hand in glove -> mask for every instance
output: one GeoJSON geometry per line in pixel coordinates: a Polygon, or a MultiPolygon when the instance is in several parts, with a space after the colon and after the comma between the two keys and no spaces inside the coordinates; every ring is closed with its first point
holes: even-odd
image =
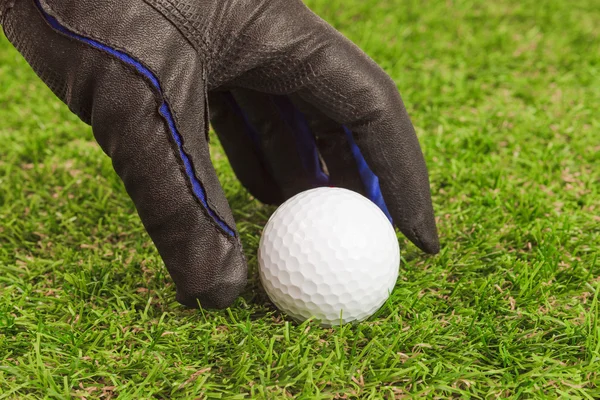
{"type": "Polygon", "coordinates": [[[303,190],[325,185],[346,187],[364,194],[376,202],[410,240],[427,253],[437,253],[439,249],[426,166],[413,128],[393,81],[362,51],[296,0],[0,0],[0,20],[6,35],[50,89],[86,123],[91,124],[95,138],[109,156],[176,285],[178,301],[188,306],[227,307],[241,293],[246,281],[247,269],[232,214],[210,161],[207,138],[210,119],[241,182],[260,201],[277,204],[303,190]]]}

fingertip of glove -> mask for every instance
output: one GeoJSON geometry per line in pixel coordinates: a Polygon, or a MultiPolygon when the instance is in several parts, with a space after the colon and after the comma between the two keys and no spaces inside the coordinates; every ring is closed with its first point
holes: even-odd
{"type": "Polygon", "coordinates": [[[431,222],[427,224],[420,224],[419,226],[405,227],[399,227],[400,229],[410,241],[414,243],[417,247],[426,253],[434,255],[440,253],[440,243],[435,222],[431,222]]]}
{"type": "Polygon", "coordinates": [[[246,277],[229,282],[222,282],[218,285],[210,288],[196,291],[181,292],[177,292],[176,300],[183,305],[191,308],[218,309],[224,309],[230,307],[243,291],[246,285],[246,277]]]}
{"type": "Polygon", "coordinates": [[[245,259],[241,250],[236,248],[235,251],[230,252],[230,257],[220,260],[220,268],[213,270],[200,270],[198,274],[194,274],[188,277],[186,282],[179,282],[177,289],[176,300],[183,305],[191,308],[218,309],[224,309],[232,305],[246,287],[247,281],[247,267],[245,259]]]}
{"type": "Polygon", "coordinates": [[[418,247],[426,253],[434,255],[439,253],[440,251],[440,245],[439,240],[436,233],[435,238],[431,238],[427,240],[422,240],[418,242],[415,242],[418,247]]]}

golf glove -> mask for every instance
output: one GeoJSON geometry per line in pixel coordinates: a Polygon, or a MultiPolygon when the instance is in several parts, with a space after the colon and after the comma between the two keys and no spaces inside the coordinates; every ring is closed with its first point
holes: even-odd
{"type": "Polygon", "coordinates": [[[208,133],[210,120],[240,181],[258,200],[275,205],[306,189],[321,186],[341,186],[360,192],[374,201],[410,240],[427,253],[438,253],[439,247],[426,166],[415,132],[393,81],[363,52],[297,0],[0,0],[0,22],[6,35],[48,87],[83,121],[92,126],[95,138],[111,160],[177,287],[177,300],[187,306],[228,307],[246,286],[247,269],[235,223],[209,156],[208,133]]]}

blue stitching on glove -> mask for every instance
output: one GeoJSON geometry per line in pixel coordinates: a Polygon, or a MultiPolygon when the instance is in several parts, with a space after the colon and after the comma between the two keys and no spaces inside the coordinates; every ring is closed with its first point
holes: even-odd
{"type": "Polygon", "coordinates": [[[290,127],[295,137],[298,151],[304,168],[313,180],[315,187],[329,186],[329,176],[323,171],[317,147],[315,138],[305,117],[292,103],[287,96],[277,96],[273,95],[272,100],[284,122],[290,127]]]}
{"type": "Polygon", "coordinates": [[[364,186],[366,196],[379,207],[390,221],[393,225],[393,221],[382,194],[379,182],[379,178],[375,175],[369,167],[354,139],[352,132],[344,125],[344,130],[351,148],[352,154],[357,164],[360,176],[364,186]]]}
{"type": "MultiPolygon", "coordinates": [[[[182,138],[176,127],[172,114],[165,100],[160,108],[160,113],[166,120],[172,135],[178,147],[180,155],[185,167],[185,171],[189,178],[195,195],[199,199],[210,215],[224,231],[231,236],[235,236],[235,232],[209,207],[205,191],[198,179],[194,173],[190,159],[183,150],[183,143],[182,138]]],[[[102,50],[116,57],[122,61],[136,68],[136,70],[150,80],[152,84],[161,94],[163,93],[159,82],[156,76],[146,67],[136,60],[124,53],[88,38],[82,36],[70,31],[64,27],[53,17],[46,13],[38,0],[36,0],[37,6],[51,26],[58,31],[98,49],[102,50]]]]}

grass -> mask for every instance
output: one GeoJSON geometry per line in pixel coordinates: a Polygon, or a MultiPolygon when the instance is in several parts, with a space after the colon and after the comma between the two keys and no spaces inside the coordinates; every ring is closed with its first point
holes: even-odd
{"type": "Polygon", "coordinates": [[[76,119],[41,83],[3,36],[0,44],[0,399],[197,398],[401,398],[405,396],[493,398],[600,398],[600,366],[600,134],[600,7],[595,0],[556,1],[394,0],[308,0],[310,6],[368,52],[397,82],[418,132],[429,166],[443,249],[438,257],[425,256],[400,235],[403,257],[400,277],[389,303],[367,323],[331,329],[289,322],[269,304],[257,281],[255,254],[261,229],[273,209],[253,201],[235,179],[215,139],[213,153],[218,172],[233,207],[251,267],[251,281],[245,294],[230,309],[216,312],[184,309],[175,302],[172,283],[107,157],[93,141],[90,129],[76,119]]]}

